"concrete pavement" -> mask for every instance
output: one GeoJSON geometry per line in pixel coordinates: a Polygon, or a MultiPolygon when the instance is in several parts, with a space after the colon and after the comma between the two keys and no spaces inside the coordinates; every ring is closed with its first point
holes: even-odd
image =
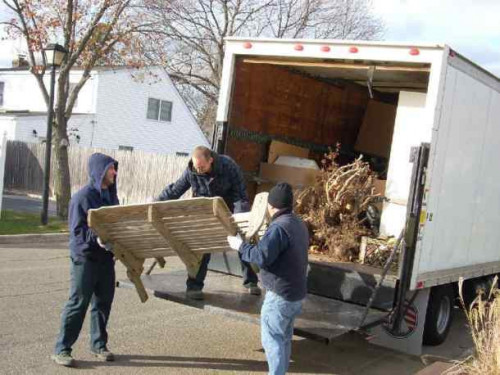
{"type": "MultiPolygon", "coordinates": [[[[265,356],[261,349],[259,326],[152,297],[142,305],[134,290],[117,288],[116,295],[109,327],[109,348],[117,354],[116,362],[107,363],[98,361],[88,352],[89,333],[87,320],[79,340],[75,345],[73,354],[78,363],[78,370],[62,368],[52,363],[49,358],[58,332],[60,313],[68,295],[69,281],[69,261],[67,248],[53,249],[50,245],[34,248],[17,245],[1,245],[0,251],[0,373],[5,374],[65,374],[76,373],[133,374],[213,374],[225,373],[250,374],[263,374],[267,372],[265,356]]],[[[425,367],[420,358],[408,356],[368,344],[356,335],[346,335],[328,346],[310,340],[294,337],[292,359],[289,373],[294,374],[412,374],[425,367]]],[[[167,270],[182,269],[183,265],[176,259],[167,259],[167,270]]],[[[126,278],[124,266],[117,263],[117,278],[122,279],[126,278]]]]}

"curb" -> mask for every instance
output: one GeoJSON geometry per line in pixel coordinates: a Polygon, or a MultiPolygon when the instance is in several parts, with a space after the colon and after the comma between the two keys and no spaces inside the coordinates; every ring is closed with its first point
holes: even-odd
{"type": "Polygon", "coordinates": [[[36,243],[41,243],[64,242],[69,242],[69,233],[49,233],[47,234],[31,234],[9,235],[0,235],[0,244],[13,244],[36,243]]]}
{"type": "MultiPolygon", "coordinates": [[[[32,193],[21,190],[4,190],[3,196],[6,197],[13,196],[17,197],[21,197],[33,199],[42,200],[42,195],[37,193],[32,193]]],[[[51,196],[49,196],[49,202],[56,203],[56,198],[51,196]]]]}

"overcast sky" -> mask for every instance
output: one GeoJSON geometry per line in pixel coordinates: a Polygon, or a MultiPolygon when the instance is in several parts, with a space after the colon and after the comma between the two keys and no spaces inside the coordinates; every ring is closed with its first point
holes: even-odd
{"type": "Polygon", "coordinates": [[[383,19],[386,25],[385,41],[432,42],[445,43],[464,55],[500,77],[500,0],[372,0],[374,7],[375,13],[383,19]]]}
{"type": "MultiPolygon", "coordinates": [[[[500,0],[372,0],[375,13],[385,22],[386,28],[384,39],[388,41],[417,42],[435,42],[448,44],[462,54],[500,77],[500,0]]],[[[0,41],[0,66],[10,66],[12,55],[17,47],[15,43],[0,41]]],[[[0,16],[3,12],[0,8],[0,16]]]]}

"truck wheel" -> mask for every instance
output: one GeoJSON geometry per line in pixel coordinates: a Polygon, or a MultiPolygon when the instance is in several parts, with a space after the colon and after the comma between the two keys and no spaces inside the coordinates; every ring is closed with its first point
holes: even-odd
{"type": "Polygon", "coordinates": [[[423,340],[424,345],[439,345],[444,342],[448,334],[452,320],[452,314],[454,303],[454,291],[451,284],[431,288],[427,310],[424,329],[423,340]]]}

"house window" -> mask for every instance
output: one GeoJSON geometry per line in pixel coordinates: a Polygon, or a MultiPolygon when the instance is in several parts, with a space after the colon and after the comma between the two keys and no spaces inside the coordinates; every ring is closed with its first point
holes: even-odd
{"type": "Polygon", "coordinates": [[[186,157],[190,155],[186,152],[176,152],[176,156],[186,157]]]}
{"type": "Polygon", "coordinates": [[[160,121],[170,122],[172,117],[172,109],[173,103],[169,101],[166,101],[152,98],[148,98],[147,119],[155,120],[160,121]]]}
{"type": "Polygon", "coordinates": [[[4,82],[0,82],[0,107],[3,106],[4,102],[4,90],[5,84],[4,82]]]}
{"type": "Polygon", "coordinates": [[[117,149],[124,151],[133,151],[134,148],[131,146],[129,146],[119,145],[119,148],[117,149]]]}
{"type": "Polygon", "coordinates": [[[171,121],[172,109],[172,102],[168,101],[161,101],[160,116],[160,121],[166,121],[170,122],[171,121]]]}
{"type": "Polygon", "coordinates": [[[150,98],[148,100],[147,119],[158,120],[158,116],[160,107],[160,100],[156,99],[150,98]]]}

